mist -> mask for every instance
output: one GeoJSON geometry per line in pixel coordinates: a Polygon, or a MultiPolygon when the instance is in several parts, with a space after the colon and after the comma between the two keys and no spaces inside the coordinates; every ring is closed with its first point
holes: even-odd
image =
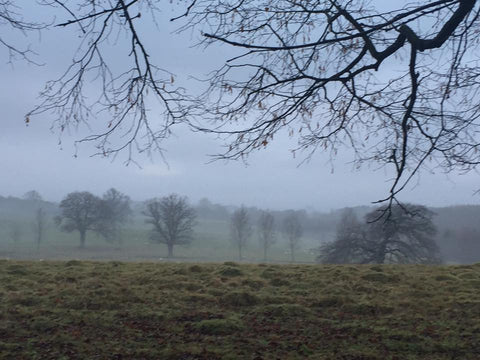
{"type": "MultiPolygon", "coordinates": [[[[62,212],[58,202],[27,198],[29,193],[21,198],[11,196],[0,198],[0,257],[12,259],[53,259],[60,260],[77,259],[100,260],[145,261],[173,261],[202,262],[237,260],[255,263],[266,261],[260,238],[260,218],[265,211],[273,215],[275,240],[269,250],[268,261],[278,263],[290,263],[292,251],[289,247],[287,234],[283,230],[283,224],[291,213],[299,218],[302,230],[295,253],[295,263],[316,263],[319,249],[323,245],[336,239],[341,219],[345,209],[337,209],[324,212],[309,208],[291,208],[277,209],[247,206],[238,203],[222,204],[203,197],[198,201],[191,201],[185,198],[195,215],[191,241],[187,244],[176,246],[174,258],[168,258],[166,245],[151,240],[152,228],[148,223],[146,213],[148,201],[129,201],[132,212],[122,223],[113,240],[103,236],[101,231],[87,231],[85,247],[79,248],[79,235],[77,231],[65,232],[55,221],[62,212]],[[246,210],[248,225],[251,230],[247,237],[243,256],[239,260],[231,230],[233,213],[242,207],[246,210]],[[42,243],[37,243],[37,231],[35,227],[38,208],[45,213],[45,227],[42,243]]],[[[436,228],[435,241],[439,247],[442,262],[448,264],[468,264],[480,261],[480,248],[477,239],[480,232],[478,221],[480,214],[480,206],[472,205],[455,206],[431,208],[434,214],[433,221],[436,228]]],[[[360,206],[351,208],[360,220],[377,207],[371,206],[360,206]]],[[[103,194],[95,194],[99,197],[103,194]]]]}

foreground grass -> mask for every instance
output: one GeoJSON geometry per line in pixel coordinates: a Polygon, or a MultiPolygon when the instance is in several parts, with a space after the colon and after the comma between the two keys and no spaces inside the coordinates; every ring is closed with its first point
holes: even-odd
{"type": "Polygon", "coordinates": [[[174,264],[99,262],[34,262],[0,261],[0,359],[292,359],[301,358],[324,359],[480,359],[480,265],[437,267],[415,266],[324,266],[208,264],[174,264]]]}

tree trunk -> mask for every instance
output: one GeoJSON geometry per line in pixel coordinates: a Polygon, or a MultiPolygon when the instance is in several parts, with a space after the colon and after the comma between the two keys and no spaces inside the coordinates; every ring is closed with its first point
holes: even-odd
{"type": "Polygon", "coordinates": [[[43,235],[42,233],[42,229],[38,229],[39,233],[38,231],[37,240],[37,252],[39,252],[40,248],[40,244],[41,244],[43,235]]]}
{"type": "Polygon", "coordinates": [[[80,248],[85,248],[86,233],[85,229],[84,231],[80,231],[80,248]]]}
{"type": "Polygon", "coordinates": [[[385,241],[383,241],[379,247],[376,257],[376,258],[375,262],[378,264],[384,264],[385,262],[387,247],[387,242],[385,241]]]}
{"type": "Polygon", "coordinates": [[[379,252],[378,254],[375,262],[378,264],[383,264],[385,263],[385,259],[386,255],[385,252],[379,252]]]}
{"type": "Polygon", "coordinates": [[[238,248],[239,252],[239,261],[243,260],[242,259],[242,248],[240,244],[238,248]]]}
{"type": "Polygon", "coordinates": [[[267,246],[264,246],[264,261],[267,261],[267,246]]]}
{"type": "Polygon", "coordinates": [[[294,246],[292,244],[290,251],[291,249],[291,261],[292,263],[295,262],[294,246]]]}
{"type": "Polygon", "coordinates": [[[167,243],[168,249],[168,258],[173,258],[173,244],[169,243],[168,245],[167,243]]]}

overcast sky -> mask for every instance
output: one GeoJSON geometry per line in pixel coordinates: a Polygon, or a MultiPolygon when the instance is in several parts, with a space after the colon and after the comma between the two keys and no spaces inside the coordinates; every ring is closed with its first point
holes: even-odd
{"type": "MultiPolygon", "coordinates": [[[[386,170],[364,167],[355,171],[350,163],[352,153],[347,149],[341,152],[332,166],[327,155],[318,152],[310,162],[298,166],[301,159],[294,159],[289,151],[294,144],[286,137],[279,137],[265,150],[252,154],[247,165],[239,162],[210,162],[209,154],[219,153],[222,142],[207,135],[192,132],[184,128],[178,128],[174,136],[165,143],[167,164],[158,155],[151,158],[141,155],[135,156],[141,167],[133,165],[124,166],[122,154],[115,160],[91,156],[95,149],[89,146],[81,146],[75,158],[74,142],[89,132],[85,127],[65,135],[59,145],[58,135],[50,130],[52,117],[40,116],[33,119],[28,127],[24,123],[25,113],[33,107],[38,93],[49,79],[57,78],[68,64],[77,39],[64,29],[58,28],[43,33],[40,42],[36,36],[31,37],[33,47],[39,54],[37,60],[46,64],[40,67],[20,62],[9,65],[7,53],[0,47],[0,97],[1,101],[0,160],[0,195],[20,196],[28,190],[37,189],[48,200],[60,201],[69,191],[86,190],[99,194],[113,186],[138,201],[175,192],[187,196],[194,202],[205,196],[214,202],[226,204],[239,204],[277,209],[306,207],[322,211],[349,206],[366,205],[387,195],[390,175],[386,170]]],[[[163,67],[171,71],[194,91],[198,85],[187,77],[204,75],[231,54],[228,49],[203,50],[189,47],[192,43],[188,35],[179,36],[168,34],[173,28],[160,17],[161,33],[153,28],[142,28],[153,47],[151,51],[154,58],[161,60],[163,67]]],[[[440,173],[432,174],[424,172],[402,193],[401,200],[435,206],[462,204],[479,204],[480,197],[473,192],[480,188],[477,173],[444,175],[440,173]]],[[[18,37],[18,43],[25,43],[25,36],[18,34],[10,34],[18,37]]],[[[36,15],[41,17],[53,15],[36,11],[36,15]]]]}

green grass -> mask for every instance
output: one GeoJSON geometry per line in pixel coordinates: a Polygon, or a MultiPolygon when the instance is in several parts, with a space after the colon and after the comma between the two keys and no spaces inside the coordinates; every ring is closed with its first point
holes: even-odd
{"type": "MultiPolygon", "coordinates": [[[[91,232],[87,232],[86,249],[79,249],[79,232],[63,233],[51,223],[46,232],[45,238],[38,251],[34,241],[35,237],[31,229],[31,222],[22,222],[22,237],[18,243],[14,243],[9,237],[7,229],[0,228],[0,258],[20,259],[25,260],[41,259],[62,260],[76,259],[89,260],[148,261],[155,261],[166,258],[168,253],[167,248],[164,244],[149,244],[149,235],[150,227],[142,222],[129,223],[121,234],[121,243],[108,243],[102,238],[91,232]]],[[[230,241],[230,230],[228,222],[201,219],[195,228],[193,242],[187,246],[174,246],[174,257],[180,261],[217,262],[228,260],[238,261],[237,249],[230,241]]],[[[278,242],[273,245],[268,254],[269,261],[290,263],[290,258],[286,241],[282,236],[278,236],[278,242]]],[[[319,242],[306,235],[302,240],[301,247],[295,254],[297,262],[315,262],[315,255],[308,250],[318,246],[319,242]]],[[[244,261],[249,262],[256,262],[263,261],[263,249],[259,245],[256,233],[248,241],[247,248],[243,251],[244,261]]]]}
{"type": "Polygon", "coordinates": [[[468,266],[337,266],[252,264],[248,265],[230,262],[221,264],[89,262],[80,261],[54,262],[27,262],[1,260],[0,265],[0,359],[319,359],[403,359],[480,359],[480,264],[468,266]]]}

